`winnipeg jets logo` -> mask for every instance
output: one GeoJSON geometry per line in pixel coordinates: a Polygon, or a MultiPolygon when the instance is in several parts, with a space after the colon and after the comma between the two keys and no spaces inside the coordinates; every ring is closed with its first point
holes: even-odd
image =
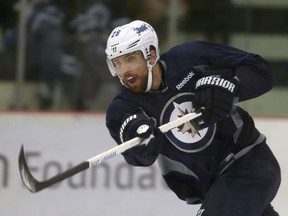
{"type": "MultiPolygon", "coordinates": [[[[180,125],[164,134],[172,144],[176,147],[182,151],[187,152],[198,152],[203,150],[210,145],[214,136],[216,130],[215,125],[210,126],[205,128],[198,129],[196,121],[191,121],[180,125]]],[[[190,113],[194,111],[193,102],[192,104],[194,93],[180,93],[174,97],[169,100],[166,105],[162,111],[160,119],[162,124],[164,124],[168,122],[176,119],[186,114],[190,113]]]]}
{"type": "Polygon", "coordinates": [[[145,31],[149,29],[148,28],[146,24],[144,24],[140,26],[133,29],[137,34],[140,34],[145,31]]]}

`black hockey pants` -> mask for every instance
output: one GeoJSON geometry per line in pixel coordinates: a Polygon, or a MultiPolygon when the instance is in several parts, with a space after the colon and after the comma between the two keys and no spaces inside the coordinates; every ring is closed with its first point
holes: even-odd
{"type": "Polygon", "coordinates": [[[197,216],[277,216],[279,215],[270,204],[277,192],[280,185],[281,177],[279,165],[273,154],[266,143],[262,143],[252,149],[246,154],[234,162],[225,172],[221,174],[213,184],[206,195],[198,212],[197,216]]]}

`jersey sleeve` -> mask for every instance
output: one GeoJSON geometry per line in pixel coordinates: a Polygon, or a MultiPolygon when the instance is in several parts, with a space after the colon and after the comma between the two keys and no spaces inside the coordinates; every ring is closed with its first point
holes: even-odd
{"type": "Polygon", "coordinates": [[[238,101],[245,101],[259,96],[271,90],[274,84],[274,74],[268,62],[261,57],[260,55],[252,53],[230,46],[204,41],[192,41],[174,47],[170,50],[162,55],[161,58],[167,66],[166,81],[172,88],[180,89],[193,90],[198,79],[204,76],[216,75],[220,75],[224,77],[236,76],[240,82],[240,88],[238,94],[238,101]]]}
{"type": "MultiPolygon", "coordinates": [[[[110,105],[107,111],[106,118],[106,125],[112,138],[115,140],[118,145],[121,145],[120,130],[123,123],[127,117],[131,116],[138,113],[143,112],[143,110],[136,105],[124,100],[118,99],[114,99],[110,105]]],[[[157,134],[154,139],[153,139],[146,145],[142,145],[134,147],[128,150],[122,154],[127,163],[134,166],[149,166],[153,164],[157,158],[161,147],[161,142],[162,138],[161,134],[157,134]]]]}
{"type": "Polygon", "coordinates": [[[259,55],[243,51],[239,49],[224,45],[209,43],[211,44],[207,44],[206,52],[204,52],[202,58],[206,58],[213,67],[217,69],[222,68],[230,68],[234,71],[236,76],[240,82],[240,89],[238,93],[239,101],[248,100],[259,96],[271,90],[274,84],[274,74],[268,62],[259,55]]]}

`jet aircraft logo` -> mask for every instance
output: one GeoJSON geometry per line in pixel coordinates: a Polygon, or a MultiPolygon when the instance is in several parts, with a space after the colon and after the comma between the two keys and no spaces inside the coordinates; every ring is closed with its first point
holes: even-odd
{"type": "MultiPolygon", "coordinates": [[[[208,147],[212,141],[216,130],[216,125],[212,125],[208,127],[204,128],[198,128],[196,122],[190,121],[178,126],[178,127],[171,130],[165,133],[165,135],[170,142],[177,148],[182,151],[192,153],[201,151],[208,147]]],[[[177,95],[169,100],[163,109],[160,118],[160,123],[163,124],[176,119],[188,113],[195,111],[192,101],[193,101],[194,94],[189,92],[185,92],[177,95]]],[[[199,124],[204,123],[200,121],[199,124]]]]}

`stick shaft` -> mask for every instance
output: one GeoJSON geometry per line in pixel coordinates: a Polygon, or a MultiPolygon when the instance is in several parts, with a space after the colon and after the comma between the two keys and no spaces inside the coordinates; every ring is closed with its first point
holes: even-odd
{"type": "MultiPolygon", "coordinates": [[[[104,161],[116,156],[126,151],[127,150],[140,144],[141,139],[137,137],[134,138],[115,147],[96,156],[87,160],[89,162],[90,166],[90,167],[95,166],[103,162],[104,161]]],[[[200,114],[202,113],[189,113],[173,121],[167,123],[159,127],[160,131],[164,133],[184,123],[194,119],[202,115],[200,114]]]]}

